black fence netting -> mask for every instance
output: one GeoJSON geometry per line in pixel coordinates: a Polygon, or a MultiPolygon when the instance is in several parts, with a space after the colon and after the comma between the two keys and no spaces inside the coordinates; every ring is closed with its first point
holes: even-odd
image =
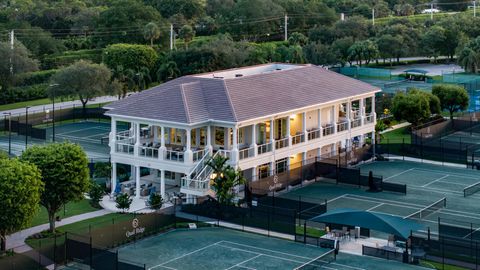
{"type": "Polygon", "coordinates": [[[362,245],[362,255],[366,256],[370,256],[384,259],[388,260],[392,260],[400,262],[408,262],[408,253],[399,252],[395,250],[389,250],[382,248],[378,248],[362,245]]]}
{"type": "Polygon", "coordinates": [[[456,237],[445,236],[440,236],[437,238],[430,237],[428,234],[420,232],[414,232],[410,238],[413,252],[418,258],[436,262],[444,265],[447,264],[469,269],[478,269],[480,261],[480,246],[479,242],[456,237]]]}
{"type": "Polygon", "coordinates": [[[218,222],[226,222],[235,224],[243,227],[251,227],[265,230],[269,232],[275,232],[295,235],[297,212],[295,209],[287,208],[283,208],[262,204],[253,205],[248,207],[246,206],[222,205],[213,200],[207,200],[199,204],[192,204],[182,205],[182,211],[189,214],[203,217],[207,217],[218,222]]]}

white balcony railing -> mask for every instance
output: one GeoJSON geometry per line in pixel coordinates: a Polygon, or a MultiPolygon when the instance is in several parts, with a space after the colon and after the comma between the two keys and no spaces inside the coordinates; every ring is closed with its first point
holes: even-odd
{"type": "Polygon", "coordinates": [[[351,128],[355,128],[358,127],[362,125],[362,119],[360,118],[358,118],[351,121],[351,128]]]}
{"type": "Polygon", "coordinates": [[[288,138],[283,138],[275,141],[275,149],[279,149],[284,148],[289,146],[289,138],[287,137],[288,138]]]}
{"type": "Polygon", "coordinates": [[[309,141],[312,140],[313,140],[317,139],[321,137],[321,129],[315,129],[317,130],[313,130],[309,131],[307,136],[309,141]]]}
{"type": "Polygon", "coordinates": [[[184,162],[184,153],[183,151],[179,151],[167,150],[165,152],[165,158],[163,159],[167,160],[179,162],[184,162]]]}
{"type": "Polygon", "coordinates": [[[150,158],[154,158],[158,159],[159,155],[159,149],[157,148],[143,146],[139,146],[138,149],[139,150],[138,155],[141,157],[150,158]]]}
{"type": "Polygon", "coordinates": [[[116,135],[116,140],[119,141],[127,139],[131,137],[130,135],[130,131],[128,130],[120,132],[119,131],[116,135]]]}
{"type": "Polygon", "coordinates": [[[328,136],[334,134],[335,130],[335,127],[332,125],[330,125],[323,128],[323,136],[328,136]]]}
{"type": "Polygon", "coordinates": [[[196,179],[190,179],[185,177],[181,179],[181,189],[185,189],[189,191],[196,191],[204,193],[210,189],[209,183],[211,179],[200,179],[202,180],[196,179]]]}
{"type": "Polygon", "coordinates": [[[364,120],[364,124],[369,124],[374,122],[375,118],[374,119],[374,114],[372,113],[370,114],[365,116],[364,120]]]}
{"type": "Polygon", "coordinates": [[[348,122],[344,122],[340,123],[337,123],[337,132],[340,132],[348,130],[348,122]]]}
{"type": "Polygon", "coordinates": [[[255,153],[255,148],[251,147],[249,148],[247,148],[239,150],[239,158],[240,160],[252,157],[254,157],[255,153]]]}
{"type": "Polygon", "coordinates": [[[133,155],[134,153],[134,145],[132,144],[120,142],[116,142],[115,147],[115,152],[120,153],[130,154],[133,155]]]}
{"type": "Polygon", "coordinates": [[[267,143],[263,144],[257,146],[258,154],[259,155],[273,151],[272,150],[272,142],[267,143]]]}
{"type": "Polygon", "coordinates": [[[299,135],[292,136],[292,145],[293,145],[305,142],[305,134],[303,133],[301,134],[297,134],[299,135]]]}
{"type": "Polygon", "coordinates": [[[205,154],[205,149],[199,149],[201,150],[193,151],[192,154],[193,158],[193,162],[196,162],[203,158],[205,154]]]}

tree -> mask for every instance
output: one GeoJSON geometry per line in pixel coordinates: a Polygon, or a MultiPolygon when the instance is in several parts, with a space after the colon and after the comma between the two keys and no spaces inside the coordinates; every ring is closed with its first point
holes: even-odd
{"type": "Polygon", "coordinates": [[[90,198],[90,202],[92,206],[99,208],[100,205],[99,204],[100,201],[103,197],[105,193],[105,192],[104,188],[97,183],[91,180],[90,187],[88,194],[90,198]]]}
{"type": "MultiPolygon", "coordinates": [[[[406,94],[402,92],[396,94],[393,99],[392,112],[394,116],[398,120],[405,120],[413,124],[413,125],[417,125],[422,122],[430,118],[432,114],[430,104],[440,104],[433,100],[436,98],[431,98],[427,93],[419,91],[411,90],[406,94]]],[[[438,108],[433,108],[434,112],[438,108]]]]}
{"type": "Polygon", "coordinates": [[[346,38],[337,39],[332,43],[331,48],[332,51],[342,66],[344,66],[348,61],[351,65],[353,63],[349,57],[349,48],[354,44],[354,40],[350,37],[346,37],[346,38]]]}
{"type": "Polygon", "coordinates": [[[408,53],[408,52],[403,43],[403,38],[399,35],[393,36],[389,34],[384,34],[379,37],[376,41],[378,48],[379,52],[379,56],[383,58],[385,63],[385,59],[397,58],[397,64],[400,58],[408,53]]]}
{"type": "Polygon", "coordinates": [[[150,206],[150,208],[156,210],[161,209],[162,206],[164,202],[162,196],[159,194],[155,193],[151,193],[149,197],[148,202],[150,206]]]}
{"type": "Polygon", "coordinates": [[[36,71],[38,68],[38,60],[32,59],[30,53],[25,46],[21,43],[17,41],[14,46],[13,55],[9,43],[5,42],[0,42],[0,91],[6,91],[12,84],[14,80],[16,74],[32,71],[36,71]],[[10,67],[13,68],[11,73],[10,67]],[[12,59],[12,62],[9,60],[12,59]]]}
{"type": "Polygon", "coordinates": [[[55,96],[72,97],[78,98],[82,103],[84,114],[86,109],[86,105],[90,99],[100,96],[107,92],[107,90],[111,77],[111,72],[104,64],[94,64],[81,60],[59,71],[51,77],[52,86],[48,89],[51,97],[55,96]]]}
{"type": "Polygon", "coordinates": [[[158,58],[158,56],[155,50],[149,46],[144,45],[130,44],[115,44],[109,46],[104,50],[103,57],[104,62],[108,67],[112,69],[116,69],[121,66],[121,70],[126,70],[130,69],[134,72],[138,72],[141,68],[145,67],[152,71],[158,58]]]}
{"type": "Polygon", "coordinates": [[[289,36],[288,41],[289,45],[298,45],[303,46],[308,43],[308,38],[304,35],[303,34],[298,32],[294,32],[289,36]]]}
{"type": "Polygon", "coordinates": [[[122,210],[122,212],[126,212],[130,207],[133,200],[127,193],[122,193],[115,198],[116,206],[117,208],[122,210]]]}
{"type": "Polygon", "coordinates": [[[179,76],[180,75],[180,71],[175,61],[167,61],[162,63],[157,71],[156,75],[158,81],[165,81],[173,79],[179,76]]]}
{"type": "Polygon", "coordinates": [[[312,42],[303,47],[303,49],[304,55],[308,62],[317,65],[322,65],[337,64],[338,59],[337,59],[329,46],[324,45],[319,42],[312,42]]]}
{"type": "Polygon", "coordinates": [[[185,25],[180,29],[179,33],[179,37],[183,39],[184,40],[185,48],[189,49],[188,48],[188,45],[193,39],[195,35],[195,31],[193,29],[190,25],[185,25]]]}
{"type": "Polygon", "coordinates": [[[77,201],[83,199],[83,194],[89,190],[90,181],[89,176],[88,159],[83,149],[79,145],[66,142],[64,143],[57,143],[45,145],[40,145],[29,147],[21,156],[21,160],[35,164],[41,172],[41,179],[45,187],[44,191],[41,195],[40,204],[46,208],[48,215],[51,233],[55,231],[55,214],[66,204],[73,201],[77,201]]]}
{"type": "Polygon", "coordinates": [[[358,61],[357,62],[361,66],[363,61],[365,61],[365,64],[369,64],[371,60],[375,59],[378,55],[379,52],[376,43],[371,40],[366,40],[362,41],[358,41],[353,44],[349,49],[349,55],[350,59],[358,61]]]}
{"type": "Polygon", "coordinates": [[[17,159],[0,159],[0,200],[3,204],[0,208],[0,252],[6,251],[6,236],[19,230],[27,226],[33,218],[37,212],[41,194],[44,186],[41,180],[41,176],[40,172],[35,165],[26,162],[22,162],[17,159]]]}
{"type": "Polygon", "coordinates": [[[93,176],[97,178],[110,178],[112,169],[111,163],[107,162],[98,162],[94,164],[94,171],[93,176]]]}
{"type": "Polygon", "coordinates": [[[157,24],[153,22],[149,22],[144,28],[144,37],[145,39],[150,41],[150,46],[153,47],[153,42],[158,39],[160,38],[160,30],[157,24]]]}
{"type": "Polygon", "coordinates": [[[427,57],[434,57],[434,63],[436,60],[444,51],[444,43],[446,42],[445,29],[440,26],[432,26],[424,35],[421,39],[421,43],[422,49],[427,57]]]}
{"type": "Polygon", "coordinates": [[[235,195],[233,189],[234,187],[245,183],[245,179],[242,175],[240,171],[234,168],[227,164],[228,159],[221,156],[217,156],[207,161],[207,165],[212,169],[212,174],[213,178],[211,184],[212,189],[215,191],[217,199],[220,204],[231,204],[233,199],[235,195]]]}
{"type": "Polygon", "coordinates": [[[97,45],[104,46],[108,44],[133,42],[140,43],[143,41],[143,36],[138,34],[138,29],[142,29],[148,22],[155,22],[158,24],[163,22],[162,16],[160,14],[154,7],[145,5],[143,1],[133,0],[118,0],[114,1],[111,1],[111,5],[106,9],[103,10],[100,14],[96,28],[98,29],[95,33],[94,37],[97,45]],[[109,31],[105,29],[113,29],[109,31]],[[110,34],[105,34],[106,31],[110,34]]]}
{"type": "Polygon", "coordinates": [[[476,73],[479,71],[480,67],[480,37],[477,37],[477,38],[470,41],[462,48],[458,54],[458,63],[468,72],[476,73]]]}
{"type": "Polygon", "coordinates": [[[444,84],[439,85],[434,85],[432,89],[432,94],[438,97],[440,102],[441,108],[443,110],[447,110],[450,114],[450,119],[453,119],[453,113],[455,112],[462,111],[467,109],[469,105],[469,96],[467,92],[463,87],[456,85],[444,84]]]}

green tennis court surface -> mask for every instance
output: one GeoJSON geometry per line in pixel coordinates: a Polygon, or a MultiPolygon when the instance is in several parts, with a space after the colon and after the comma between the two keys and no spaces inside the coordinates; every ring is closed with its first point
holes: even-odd
{"type": "MultiPolygon", "coordinates": [[[[55,126],[55,138],[56,142],[67,141],[80,144],[87,154],[90,159],[108,159],[110,151],[108,144],[108,138],[111,126],[109,122],[83,121],[79,122],[64,124],[59,124],[55,126]]],[[[21,155],[25,148],[25,136],[23,136],[12,133],[12,140],[11,145],[13,154],[17,155],[21,155]]],[[[53,133],[53,129],[51,126],[46,128],[47,130],[47,139],[46,141],[29,137],[27,143],[30,145],[44,144],[52,141],[53,133]]],[[[0,148],[8,152],[8,133],[4,132],[0,137],[0,148]]],[[[126,127],[117,126],[118,131],[126,130],[126,127]]]]}
{"type": "MultiPolygon", "coordinates": [[[[146,264],[147,269],[181,269],[185,270],[196,269],[274,269],[278,270],[285,269],[293,269],[302,266],[325,253],[329,250],[317,247],[280,239],[249,233],[242,232],[221,228],[201,228],[193,230],[178,230],[145,239],[118,249],[119,259],[146,264]]],[[[421,269],[418,267],[369,257],[339,254],[336,260],[325,265],[320,268],[307,268],[311,269],[339,269],[343,270],[384,269],[421,269]]]]}
{"type": "Polygon", "coordinates": [[[328,209],[345,208],[353,208],[399,216],[405,218],[412,218],[430,227],[432,232],[438,232],[438,219],[453,221],[452,225],[459,223],[471,223],[480,224],[480,192],[480,188],[474,184],[480,183],[480,171],[475,170],[404,161],[390,161],[386,162],[374,162],[359,166],[363,172],[371,171],[376,175],[382,175],[385,182],[407,184],[407,195],[387,192],[372,193],[350,185],[338,185],[334,183],[321,181],[313,184],[281,195],[283,197],[297,198],[300,196],[304,199],[328,199],[328,209]],[[415,214],[432,205],[431,211],[424,212],[420,218],[415,214]],[[446,207],[433,205],[446,197],[446,207]],[[464,190],[473,191],[465,197],[464,190]]]}

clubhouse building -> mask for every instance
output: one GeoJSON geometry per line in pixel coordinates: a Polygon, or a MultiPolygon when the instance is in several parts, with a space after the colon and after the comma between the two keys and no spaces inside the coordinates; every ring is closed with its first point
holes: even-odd
{"type": "Polygon", "coordinates": [[[343,148],[363,145],[367,139],[374,140],[376,119],[375,110],[375,93],[381,89],[317,66],[273,63],[181,77],[107,105],[107,114],[112,120],[109,142],[111,151],[112,173],[112,193],[126,192],[138,198],[144,198],[153,192],[159,192],[164,197],[173,191],[184,193],[188,201],[195,202],[196,198],[213,194],[210,188],[211,169],[206,165],[206,160],[217,155],[228,157],[231,165],[241,169],[246,178],[253,181],[287,170],[309,159],[335,153],[343,148]],[[120,183],[117,173],[117,164],[129,165],[131,172],[127,179],[120,183]]]}

